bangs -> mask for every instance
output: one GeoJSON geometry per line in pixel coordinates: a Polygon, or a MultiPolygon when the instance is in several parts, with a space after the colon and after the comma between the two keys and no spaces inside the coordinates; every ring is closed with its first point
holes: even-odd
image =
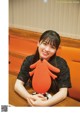
{"type": "Polygon", "coordinates": [[[42,43],[45,42],[48,44],[50,44],[53,48],[53,46],[57,48],[56,42],[54,38],[48,37],[45,38],[41,41],[42,43]]]}

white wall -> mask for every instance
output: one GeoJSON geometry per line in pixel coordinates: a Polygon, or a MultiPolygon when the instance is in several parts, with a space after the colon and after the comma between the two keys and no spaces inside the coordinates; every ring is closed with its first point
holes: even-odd
{"type": "Polygon", "coordinates": [[[10,27],[14,27],[24,29],[26,29],[34,31],[38,31],[42,32],[48,29],[52,29],[57,31],[60,35],[68,37],[71,37],[75,39],[80,39],[80,0],[48,0],[48,2],[46,3],[42,2],[45,0],[9,0],[9,25],[10,27]]]}

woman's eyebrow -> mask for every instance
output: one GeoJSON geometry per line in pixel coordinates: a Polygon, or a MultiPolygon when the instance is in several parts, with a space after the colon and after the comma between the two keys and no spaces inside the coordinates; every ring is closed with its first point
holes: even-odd
{"type": "Polygon", "coordinates": [[[48,41],[46,40],[43,42],[50,43],[49,39],[48,41]]]}

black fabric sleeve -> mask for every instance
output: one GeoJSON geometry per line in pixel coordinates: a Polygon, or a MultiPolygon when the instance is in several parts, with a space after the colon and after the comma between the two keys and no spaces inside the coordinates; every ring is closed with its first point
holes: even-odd
{"type": "Polygon", "coordinates": [[[59,64],[60,70],[60,72],[58,76],[58,80],[57,78],[59,88],[64,88],[62,87],[70,88],[71,86],[70,74],[70,70],[68,66],[66,61],[63,59],[61,59],[59,63],[60,65],[59,64]]]}
{"type": "Polygon", "coordinates": [[[23,62],[19,73],[17,77],[17,79],[18,79],[24,82],[25,85],[26,83],[30,77],[29,73],[30,71],[31,59],[33,57],[26,57],[26,58],[23,62]]]}

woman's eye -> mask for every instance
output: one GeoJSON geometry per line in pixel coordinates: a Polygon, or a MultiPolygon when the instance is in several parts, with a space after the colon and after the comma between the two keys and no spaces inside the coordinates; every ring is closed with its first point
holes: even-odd
{"type": "Polygon", "coordinates": [[[47,45],[47,43],[45,42],[42,43],[45,45],[47,45]]]}
{"type": "Polygon", "coordinates": [[[55,46],[51,46],[52,49],[55,49],[55,46]]]}

